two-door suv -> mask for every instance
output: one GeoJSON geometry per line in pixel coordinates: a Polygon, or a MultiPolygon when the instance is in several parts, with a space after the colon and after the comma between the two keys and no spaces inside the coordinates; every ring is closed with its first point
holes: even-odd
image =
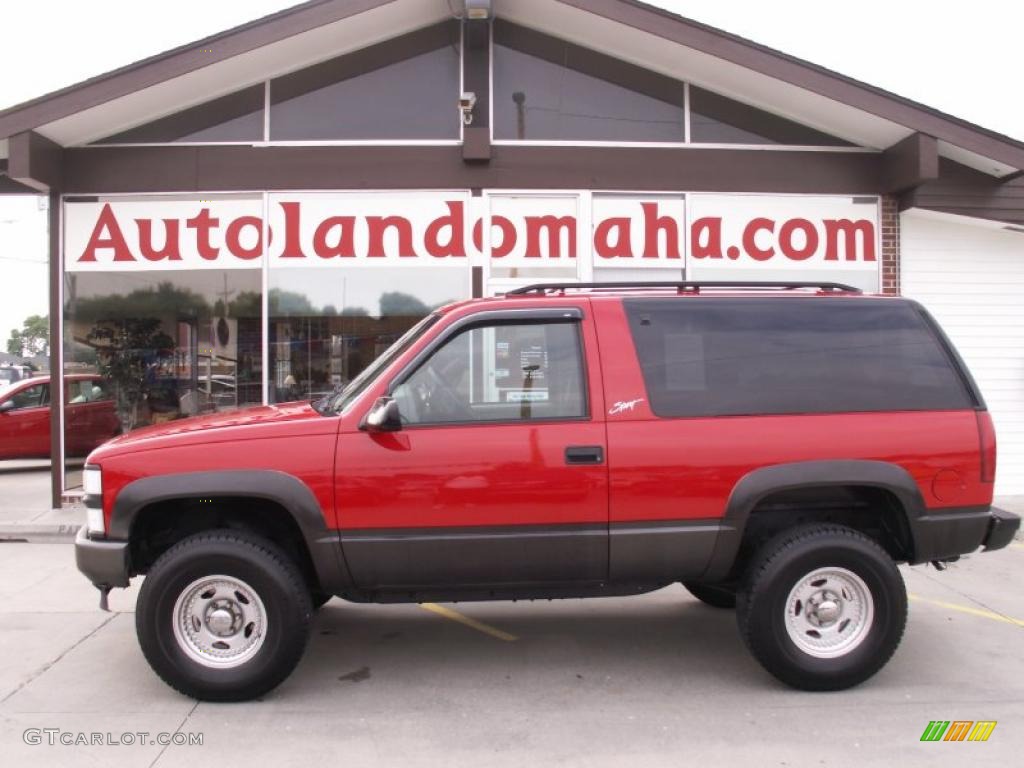
{"type": "Polygon", "coordinates": [[[998,550],[1013,538],[1021,519],[991,507],[996,456],[993,425],[980,394],[956,352],[924,309],[909,299],[868,295],[838,284],[637,283],[529,286],[502,297],[456,303],[427,316],[338,394],[310,403],[291,403],[181,421],[121,436],[92,452],[84,473],[88,522],[77,537],[77,565],[103,593],[145,573],[135,612],[139,642],[154,671],[177,690],[202,699],[237,700],[258,696],[288,677],[304,652],[314,610],[332,595],[359,602],[455,601],[634,595],[680,582],[706,604],[735,608],[741,635],[758,661],[781,681],[806,690],[840,689],[862,682],[886,664],[901,639],[908,609],[898,563],[947,562],[981,547],[998,550]]]}

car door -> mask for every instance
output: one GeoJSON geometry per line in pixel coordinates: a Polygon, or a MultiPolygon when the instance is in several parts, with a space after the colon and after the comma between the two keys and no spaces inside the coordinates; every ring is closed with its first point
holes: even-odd
{"type": "Polygon", "coordinates": [[[66,450],[69,456],[83,457],[117,433],[116,412],[112,398],[99,377],[65,379],[65,420],[66,424],[65,439],[66,450]]]}
{"type": "Polygon", "coordinates": [[[50,443],[49,420],[50,415],[49,398],[49,387],[46,382],[17,386],[13,390],[6,393],[0,399],[0,458],[10,459],[31,458],[42,458],[50,455],[50,443]]]}
{"type": "Polygon", "coordinates": [[[449,324],[418,356],[390,381],[389,390],[401,412],[401,429],[393,432],[350,431],[339,435],[336,497],[345,558],[358,586],[370,588],[504,586],[508,588],[605,581],[608,568],[608,482],[600,373],[593,361],[596,340],[591,323],[579,303],[562,309],[480,312],[449,324]]]}

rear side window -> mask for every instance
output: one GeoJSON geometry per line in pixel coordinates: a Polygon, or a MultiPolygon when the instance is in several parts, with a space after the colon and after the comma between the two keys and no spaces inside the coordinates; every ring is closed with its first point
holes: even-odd
{"type": "Polygon", "coordinates": [[[651,407],[659,417],[675,417],[908,410],[947,410],[973,407],[973,403],[957,370],[919,312],[910,303],[851,299],[628,299],[623,301],[639,358],[651,407]]]}

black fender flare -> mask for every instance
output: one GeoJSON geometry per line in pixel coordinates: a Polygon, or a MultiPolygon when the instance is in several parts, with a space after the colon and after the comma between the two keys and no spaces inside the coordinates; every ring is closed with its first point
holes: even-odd
{"type": "Polygon", "coordinates": [[[892,463],[873,460],[821,460],[786,463],[759,468],[746,474],[736,483],[729,497],[711,559],[702,580],[712,582],[725,578],[733,567],[750,514],[760,501],[774,493],[802,488],[855,485],[879,488],[893,493],[902,505],[914,552],[918,549],[920,530],[926,507],[917,484],[905,469],[892,463]]]}
{"type": "Polygon", "coordinates": [[[147,506],[157,502],[177,499],[229,497],[264,499],[277,503],[289,513],[301,532],[322,590],[333,595],[351,582],[341,555],[339,532],[328,528],[323,511],[309,487],[295,476],[275,470],[223,470],[159,475],[135,480],[121,489],[114,501],[108,535],[109,539],[130,541],[134,524],[139,512],[147,506]]]}

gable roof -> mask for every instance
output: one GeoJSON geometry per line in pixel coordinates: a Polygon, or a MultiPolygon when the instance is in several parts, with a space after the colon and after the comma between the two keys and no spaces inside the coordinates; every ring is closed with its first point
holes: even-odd
{"type": "MultiPolygon", "coordinates": [[[[699,86],[870,148],[884,150],[916,132],[938,139],[939,154],[998,178],[1024,169],[1024,143],[743,38],[635,0],[494,0],[495,15],[699,86]]],[[[0,111],[0,157],[4,139],[31,129],[63,146],[79,145],[332,57],[441,21],[451,15],[449,0],[314,0],[0,111]]]]}

